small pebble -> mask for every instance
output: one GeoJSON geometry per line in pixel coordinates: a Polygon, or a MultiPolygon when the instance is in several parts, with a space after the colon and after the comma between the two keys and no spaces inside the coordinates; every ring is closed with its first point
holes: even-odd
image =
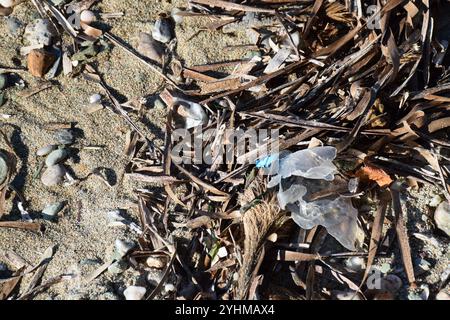
{"type": "Polygon", "coordinates": [[[58,184],[62,182],[64,178],[64,176],[66,172],[65,168],[61,165],[60,164],[56,164],[47,168],[43,173],[41,177],[41,182],[46,186],[53,186],[58,184]]]}
{"type": "Polygon", "coordinates": [[[164,288],[166,292],[171,292],[176,291],[176,287],[172,284],[171,283],[167,283],[164,288]]]}
{"type": "Polygon", "coordinates": [[[121,222],[125,220],[125,218],[120,214],[120,210],[113,210],[108,212],[107,213],[107,217],[110,223],[121,222]]]}
{"type": "Polygon", "coordinates": [[[159,18],[155,23],[152,33],[153,39],[163,43],[168,43],[172,38],[172,28],[171,24],[169,20],[164,18],[159,18]]]}
{"type": "Polygon", "coordinates": [[[94,94],[89,97],[89,103],[92,104],[96,104],[100,103],[102,98],[100,94],[94,94]]]}
{"type": "Polygon", "coordinates": [[[8,173],[9,170],[8,167],[6,160],[4,159],[6,159],[0,152],[0,184],[2,183],[6,180],[8,173]]]}
{"type": "Polygon", "coordinates": [[[137,50],[140,54],[150,59],[159,63],[162,63],[165,50],[163,46],[160,42],[154,40],[151,35],[147,33],[141,32],[139,35],[139,42],[137,50]]]}
{"type": "Polygon", "coordinates": [[[8,76],[5,74],[0,74],[0,90],[2,90],[7,87],[8,81],[8,76]]]}
{"type": "Polygon", "coordinates": [[[153,268],[160,269],[164,268],[167,264],[167,260],[164,259],[160,257],[151,256],[147,258],[146,263],[148,267],[153,268]]]}
{"type": "Polygon", "coordinates": [[[437,207],[442,201],[443,200],[441,196],[439,195],[434,195],[431,199],[429,203],[428,202],[428,206],[433,207],[437,207]]]}
{"type": "Polygon", "coordinates": [[[444,290],[441,290],[436,296],[436,300],[446,300],[446,301],[450,300],[450,296],[449,293],[444,290]]]}
{"type": "Polygon", "coordinates": [[[36,153],[37,156],[45,156],[49,154],[53,151],[57,149],[57,146],[55,145],[47,145],[37,150],[36,153]]]}
{"type": "Polygon", "coordinates": [[[144,287],[136,286],[130,286],[128,287],[127,287],[123,294],[125,295],[126,300],[142,300],[144,297],[146,293],[146,289],[144,287]]]}
{"type": "Polygon", "coordinates": [[[217,255],[219,258],[223,258],[227,256],[228,254],[227,249],[224,247],[222,247],[218,250],[217,255]]]}
{"type": "Polygon", "coordinates": [[[358,272],[364,269],[365,267],[365,262],[363,258],[359,257],[352,257],[350,258],[345,260],[345,264],[347,268],[353,271],[358,272]]]}
{"type": "Polygon", "coordinates": [[[56,202],[58,203],[51,204],[45,207],[43,211],[42,210],[42,215],[45,220],[54,220],[59,212],[63,209],[64,205],[64,202],[56,202]]]}
{"type": "Polygon", "coordinates": [[[62,161],[68,157],[69,153],[66,149],[58,149],[53,151],[46,157],[45,164],[49,167],[58,163],[62,161]]]}
{"type": "Polygon", "coordinates": [[[108,272],[112,274],[120,274],[126,271],[128,267],[128,265],[125,261],[121,260],[122,261],[117,261],[112,264],[108,267],[108,272]]]}
{"type": "Polygon", "coordinates": [[[55,133],[55,137],[59,144],[68,145],[73,143],[74,142],[74,138],[73,134],[70,130],[66,129],[62,129],[64,130],[60,130],[55,133]]]}
{"type": "Polygon", "coordinates": [[[450,205],[448,201],[443,201],[437,208],[434,215],[434,219],[437,227],[441,230],[445,232],[449,237],[450,235],[450,205]]]}
{"type": "Polygon", "coordinates": [[[96,21],[96,17],[94,13],[92,11],[88,10],[85,10],[81,12],[80,17],[80,21],[85,23],[88,24],[92,23],[92,22],[96,21]]]}
{"type": "Polygon", "coordinates": [[[115,250],[113,258],[114,258],[117,260],[119,260],[125,256],[135,245],[133,242],[126,241],[118,239],[115,242],[115,250]]]}
{"type": "Polygon", "coordinates": [[[15,1],[13,0],[0,0],[0,5],[6,8],[12,7],[14,5],[15,1]]]}

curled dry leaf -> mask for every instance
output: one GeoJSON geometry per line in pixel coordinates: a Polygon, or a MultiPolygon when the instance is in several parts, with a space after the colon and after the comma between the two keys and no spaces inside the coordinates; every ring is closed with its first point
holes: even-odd
{"type": "Polygon", "coordinates": [[[367,180],[376,182],[380,187],[386,187],[390,185],[393,181],[392,179],[384,170],[372,165],[368,164],[367,163],[364,167],[357,171],[355,175],[361,179],[362,181],[367,180]]]}

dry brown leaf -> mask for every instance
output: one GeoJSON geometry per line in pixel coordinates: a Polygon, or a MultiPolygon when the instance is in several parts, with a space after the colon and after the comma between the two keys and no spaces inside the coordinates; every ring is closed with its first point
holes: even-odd
{"type": "Polygon", "coordinates": [[[382,169],[381,169],[367,163],[364,167],[357,171],[355,175],[361,179],[362,180],[368,180],[376,182],[380,187],[385,187],[390,185],[393,181],[391,177],[382,169]]]}

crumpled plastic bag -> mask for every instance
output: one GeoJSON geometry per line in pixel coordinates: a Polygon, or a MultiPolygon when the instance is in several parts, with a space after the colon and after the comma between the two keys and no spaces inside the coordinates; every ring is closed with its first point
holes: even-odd
{"type": "Polygon", "coordinates": [[[363,235],[357,220],[358,212],[352,205],[350,198],[346,198],[330,191],[338,189],[342,183],[335,180],[334,176],[337,170],[332,161],[337,156],[335,147],[324,146],[307,149],[288,154],[280,154],[278,159],[272,163],[270,172],[272,176],[268,183],[268,188],[279,186],[277,197],[280,207],[291,212],[293,220],[304,229],[310,229],[317,225],[322,225],[327,229],[328,233],[349,250],[356,250],[356,245],[363,235]]]}

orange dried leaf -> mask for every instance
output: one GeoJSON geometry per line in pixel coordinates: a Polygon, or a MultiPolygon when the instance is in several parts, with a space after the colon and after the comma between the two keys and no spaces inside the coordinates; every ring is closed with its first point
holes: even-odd
{"type": "Polygon", "coordinates": [[[393,181],[389,175],[383,170],[374,166],[370,165],[366,165],[366,166],[362,168],[356,172],[356,176],[363,180],[367,180],[374,181],[381,187],[385,187],[390,185],[393,181]]]}

